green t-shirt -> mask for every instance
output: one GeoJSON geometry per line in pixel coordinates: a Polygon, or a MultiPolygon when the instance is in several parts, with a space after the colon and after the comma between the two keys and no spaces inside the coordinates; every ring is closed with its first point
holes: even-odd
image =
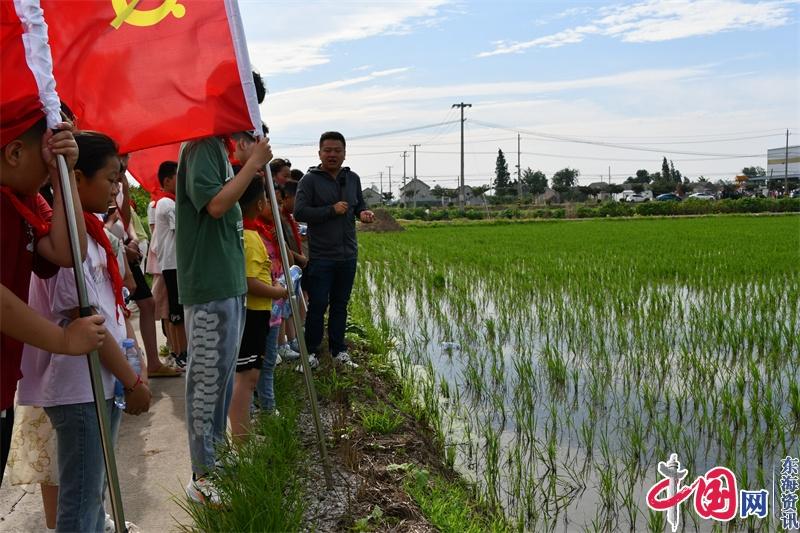
{"type": "Polygon", "coordinates": [[[206,211],[206,205],[234,175],[223,144],[217,137],[183,143],[180,153],[176,189],[176,243],[179,297],[181,304],[192,305],[244,295],[247,291],[243,245],[243,226],[241,209],[237,203],[219,219],[213,217],[206,211]]]}

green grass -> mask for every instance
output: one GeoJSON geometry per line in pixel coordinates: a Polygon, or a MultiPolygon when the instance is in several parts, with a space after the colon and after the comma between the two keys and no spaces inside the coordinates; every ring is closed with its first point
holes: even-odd
{"type": "Polygon", "coordinates": [[[279,401],[280,417],[262,415],[254,431],[262,437],[253,438],[244,446],[234,451],[229,444],[220,450],[221,467],[216,480],[225,510],[220,510],[179,499],[179,503],[187,512],[192,520],[192,525],[181,524],[179,529],[190,532],[229,531],[297,531],[301,529],[304,505],[302,484],[304,452],[297,434],[296,423],[302,400],[302,384],[293,372],[275,372],[275,394],[279,401]]]}
{"type": "Polygon", "coordinates": [[[465,483],[449,480],[437,475],[432,475],[424,469],[412,467],[408,471],[405,489],[415,500],[428,520],[439,530],[446,533],[483,533],[487,532],[498,533],[508,531],[507,524],[502,516],[498,516],[485,507],[479,509],[473,493],[465,483]]]}
{"type": "Polygon", "coordinates": [[[396,412],[390,407],[382,403],[380,403],[374,407],[366,407],[361,410],[360,414],[362,426],[367,433],[384,435],[394,433],[403,423],[403,417],[396,412]]]}

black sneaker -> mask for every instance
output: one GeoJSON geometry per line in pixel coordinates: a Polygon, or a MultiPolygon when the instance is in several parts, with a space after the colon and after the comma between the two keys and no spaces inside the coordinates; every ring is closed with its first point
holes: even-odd
{"type": "Polygon", "coordinates": [[[179,369],[185,369],[187,365],[188,361],[187,352],[183,352],[175,356],[175,362],[179,369]]]}

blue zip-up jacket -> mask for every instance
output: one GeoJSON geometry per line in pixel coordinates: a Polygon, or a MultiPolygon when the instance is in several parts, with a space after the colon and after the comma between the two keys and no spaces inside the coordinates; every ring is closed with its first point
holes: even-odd
{"type": "Polygon", "coordinates": [[[299,183],[295,201],[294,214],[295,220],[308,223],[308,236],[310,260],[319,259],[343,260],[356,258],[358,250],[356,236],[355,221],[366,208],[362,194],[360,176],[343,166],[335,179],[319,167],[311,167],[299,183]],[[336,215],[333,205],[340,201],[348,202],[348,210],[342,215],[336,215]]]}

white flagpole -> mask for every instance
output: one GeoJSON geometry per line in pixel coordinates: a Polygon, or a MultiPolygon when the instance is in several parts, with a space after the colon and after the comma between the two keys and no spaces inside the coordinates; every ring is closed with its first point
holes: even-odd
{"type": "MultiPolygon", "coordinates": [[[[52,61],[47,32],[48,28],[38,0],[14,0],[15,9],[25,30],[22,37],[28,65],[35,78],[39,92],[39,97],[46,115],[48,127],[52,129],[61,122],[59,97],[55,89],[55,81],[52,71],[52,61]]],[[[110,420],[106,405],[105,395],[98,352],[94,350],[87,357],[100,434],[113,515],[117,532],[126,532],[123,507],[111,435],[110,420]]],[[[63,155],[58,155],[57,160],[63,204],[66,216],[70,245],[79,304],[79,313],[81,317],[89,316],[93,313],[88,301],[75,214],[68,169],[63,155]]]]}

